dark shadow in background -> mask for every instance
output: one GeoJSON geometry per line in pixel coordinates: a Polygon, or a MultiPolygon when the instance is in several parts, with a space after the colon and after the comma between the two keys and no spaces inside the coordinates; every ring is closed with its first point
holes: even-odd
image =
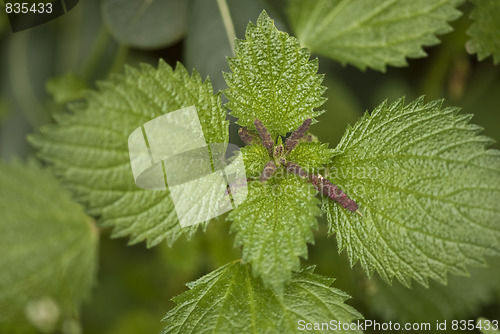
{"type": "MultiPolygon", "coordinates": [[[[28,13],[6,13],[9,19],[12,32],[17,32],[31,28],[42,24],[61,16],[73,8],[78,4],[79,0],[53,0],[55,1],[37,2],[23,3],[28,6],[28,13]],[[31,6],[35,5],[36,12],[30,11],[31,6]],[[50,14],[46,9],[51,8],[50,14]]],[[[16,3],[22,4],[22,1],[9,1],[7,0],[5,4],[10,3],[14,5],[16,3]]]]}

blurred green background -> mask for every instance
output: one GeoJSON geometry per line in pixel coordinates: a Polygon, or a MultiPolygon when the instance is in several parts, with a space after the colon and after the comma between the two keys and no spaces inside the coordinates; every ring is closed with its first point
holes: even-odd
{"type": "MultiPolygon", "coordinates": [[[[205,77],[209,75],[216,91],[225,89],[222,71],[229,71],[225,57],[232,53],[216,0],[159,0],[137,20],[132,23],[128,18],[143,9],[127,5],[128,0],[82,0],[73,10],[55,20],[28,30],[12,33],[3,9],[0,15],[0,158],[6,162],[15,157],[23,159],[33,157],[35,152],[26,140],[26,136],[52,120],[55,114],[66,112],[66,103],[81,99],[83,90],[96,88],[96,81],[107,79],[112,73],[122,72],[125,64],[133,66],[143,62],[155,65],[161,57],[173,66],[180,60],[189,70],[196,69],[205,77]]],[[[386,74],[370,70],[363,72],[351,66],[344,67],[329,59],[320,58],[320,72],[325,74],[328,100],[324,106],[325,112],[311,130],[321,140],[335,146],[348,124],[353,124],[365,110],[371,110],[387,98],[390,102],[404,95],[408,101],[425,94],[428,99],[445,98],[445,106],[460,106],[465,113],[474,113],[473,122],[486,128],[482,134],[500,140],[500,70],[489,58],[481,62],[465,52],[466,32],[471,22],[468,17],[471,7],[467,4],[460,8],[465,14],[452,24],[454,31],[441,37],[442,44],[426,49],[427,58],[409,60],[409,67],[388,68],[386,74]]],[[[174,304],[169,299],[185,290],[184,284],[239,256],[239,250],[232,247],[233,236],[228,233],[229,227],[222,217],[210,224],[207,234],[199,232],[191,242],[179,239],[172,249],[164,245],[148,250],[145,245],[127,246],[127,239],[110,239],[108,230],[101,230],[98,280],[90,301],[84,304],[81,319],[82,333],[157,333],[162,327],[160,320],[174,304]]],[[[500,319],[499,298],[500,290],[499,261],[491,269],[475,272],[470,280],[450,280],[450,288],[431,284],[431,291],[420,288],[409,292],[396,284],[391,288],[375,279],[368,279],[357,266],[351,271],[345,253],[338,255],[335,239],[326,237],[326,224],[323,220],[317,233],[316,245],[310,247],[310,257],[304,263],[317,264],[316,272],[338,278],[333,285],[354,296],[350,303],[369,319],[417,321],[436,318],[475,319],[479,316],[500,319]],[[481,291],[470,291],[475,279],[481,291]]],[[[287,1],[243,0],[227,0],[238,38],[243,38],[246,25],[264,9],[274,18],[279,29],[289,31],[284,10],[287,1]]],[[[237,136],[237,127],[231,118],[231,142],[242,145],[237,136]]]]}

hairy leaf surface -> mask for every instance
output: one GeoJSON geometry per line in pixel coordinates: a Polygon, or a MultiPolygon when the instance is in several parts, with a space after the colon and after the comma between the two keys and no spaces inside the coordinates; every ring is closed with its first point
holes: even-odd
{"type": "Polygon", "coordinates": [[[317,142],[302,142],[293,149],[288,156],[287,160],[294,162],[301,166],[305,171],[310,172],[316,172],[320,169],[325,165],[330,163],[332,158],[335,154],[333,150],[328,148],[328,144],[324,144],[317,142]]]}
{"type": "Polygon", "coordinates": [[[449,32],[453,29],[447,22],[459,18],[460,12],[454,8],[464,0],[383,0],[379,1],[349,0],[321,0],[315,1],[289,0],[288,15],[295,33],[302,46],[309,48],[312,52],[332,58],[344,64],[349,63],[363,70],[369,67],[381,71],[385,71],[386,65],[395,66],[407,66],[406,58],[419,58],[427,55],[421,47],[440,43],[436,35],[449,32]]]}
{"type": "Polygon", "coordinates": [[[434,101],[427,104],[420,98],[405,106],[403,98],[390,105],[384,103],[365,116],[347,131],[337,148],[342,153],[335,157],[329,178],[358,203],[363,217],[349,212],[326,198],[322,206],[327,213],[330,233],[336,233],[340,251],[346,248],[352,265],[358,260],[369,275],[376,269],[386,282],[395,277],[405,285],[410,286],[412,278],[421,284],[427,286],[429,277],[442,283],[446,282],[447,273],[466,275],[468,266],[484,265],[484,255],[498,255],[500,251],[500,152],[486,148],[493,140],[479,135],[481,127],[468,123],[472,116],[459,114],[457,108],[442,108],[442,101],[434,101]]]}
{"type": "MultiPolygon", "coordinates": [[[[285,287],[284,296],[279,296],[271,289],[265,288],[260,279],[253,276],[249,267],[237,261],[228,264],[206,275],[194,282],[188,284],[189,290],[174,298],[177,306],[167,314],[163,320],[167,322],[167,326],[162,333],[238,333],[296,333],[300,319],[307,323],[319,323],[332,320],[349,323],[362,318],[362,315],[350,306],[343,303],[350,297],[342,291],[330,287],[334,279],[321,276],[313,273],[314,267],[305,268],[298,272],[294,273],[291,283],[285,287]]],[[[326,333],[332,331],[324,330],[317,333],[326,333]]],[[[346,333],[351,333],[356,331],[342,331],[346,333]]]]}
{"type": "Polygon", "coordinates": [[[18,162],[9,164],[0,163],[0,323],[12,317],[22,323],[26,322],[25,313],[34,307],[46,305],[55,305],[55,322],[58,314],[63,318],[75,316],[82,301],[88,296],[95,279],[97,260],[98,233],[90,217],[85,215],[81,206],[72,201],[70,193],[62,187],[50,172],[42,170],[36,164],[24,165],[18,162]]]}
{"type": "Polygon", "coordinates": [[[266,182],[254,181],[248,183],[248,194],[245,201],[229,214],[228,218],[233,221],[231,230],[236,232],[235,246],[242,246],[242,261],[251,263],[254,273],[262,278],[265,285],[270,286],[278,291],[282,291],[284,283],[290,280],[292,276],[292,271],[300,268],[300,257],[307,257],[307,243],[314,242],[312,228],[317,228],[316,216],[320,215],[319,202],[314,196],[314,188],[309,184],[293,175],[287,174],[281,174],[281,168],[274,177],[266,182]]]}
{"type": "Polygon", "coordinates": [[[467,33],[471,36],[471,40],[468,41],[466,45],[469,52],[478,54],[478,60],[482,60],[491,55],[492,55],[494,64],[500,63],[500,2],[495,0],[471,0],[476,5],[470,16],[474,21],[467,33]]]}
{"type": "Polygon", "coordinates": [[[256,118],[260,119],[270,132],[274,135],[285,135],[299,127],[305,119],[317,117],[321,112],[313,110],[323,105],[325,99],[321,97],[326,88],[321,85],[324,76],[317,74],[319,64],[317,59],[311,61],[309,51],[301,47],[297,39],[277,30],[272,20],[264,10],[258,19],[256,25],[249,23],[246,32],[246,40],[236,40],[235,47],[236,57],[228,59],[232,73],[225,73],[225,79],[229,88],[223,92],[229,100],[227,106],[231,111],[232,115],[238,118],[238,124],[255,130],[254,122],[256,118]]]}
{"type": "Polygon", "coordinates": [[[263,145],[259,144],[252,144],[254,145],[246,146],[241,148],[242,155],[245,166],[246,172],[248,177],[258,177],[262,172],[267,162],[270,161],[270,157],[268,151],[263,145]]]}
{"type": "Polygon", "coordinates": [[[175,70],[161,60],[158,69],[144,64],[140,70],[128,68],[125,74],[114,77],[113,80],[101,83],[99,92],[94,92],[88,96],[86,104],[75,105],[72,114],[57,115],[57,124],[43,127],[41,133],[30,138],[39,151],[39,156],[44,160],[52,163],[56,172],[62,176],[66,185],[76,192],[78,199],[88,206],[90,213],[99,216],[101,226],[114,226],[114,237],[131,235],[130,243],[136,243],[146,239],[148,246],[153,246],[165,239],[170,245],[183,233],[191,234],[196,231],[197,225],[181,229],[168,191],[156,191],[140,189],[135,185],[131,169],[128,147],[128,137],[131,132],[146,122],[171,111],[192,105],[196,106],[205,138],[210,143],[225,143],[228,139],[228,127],[218,94],[214,96],[209,80],[203,83],[199,75],[195,71],[191,77],[180,63],[175,70]]]}

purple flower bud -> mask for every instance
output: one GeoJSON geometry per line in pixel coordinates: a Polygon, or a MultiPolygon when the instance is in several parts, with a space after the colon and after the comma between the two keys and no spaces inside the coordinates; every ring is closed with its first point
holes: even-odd
{"type": "Polygon", "coordinates": [[[274,148],[273,157],[276,158],[280,157],[283,153],[284,149],[283,145],[280,144],[280,145],[275,146],[274,148]]]}
{"type": "Polygon", "coordinates": [[[274,143],[272,139],[271,135],[263,124],[259,119],[255,119],[254,124],[259,135],[261,137],[263,146],[267,149],[270,155],[272,156],[273,152],[273,147],[274,143]]]}
{"type": "Polygon", "coordinates": [[[251,145],[254,140],[255,139],[253,134],[246,128],[240,128],[238,131],[238,133],[242,141],[247,145],[251,145]]]}
{"type": "Polygon", "coordinates": [[[263,182],[267,181],[268,179],[272,177],[272,176],[275,172],[277,168],[274,162],[273,161],[269,161],[265,166],[260,178],[260,181],[263,182]]]}
{"type": "Polygon", "coordinates": [[[298,144],[300,139],[305,135],[309,128],[311,124],[312,120],[308,117],[298,129],[291,134],[289,138],[287,138],[285,144],[287,153],[293,150],[297,144],[298,144]]]}
{"type": "Polygon", "coordinates": [[[317,190],[330,198],[335,201],[336,201],[344,207],[352,212],[358,211],[358,204],[347,196],[343,191],[322,176],[318,174],[319,175],[311,175],[310,179],[312,184],[314,185],[317,190]]]}
{"type": "Polygon", "coordinates": [[[290,161],[286,163],[286,168],[288,172],[294,173],[300,177],[304,178],[307,177],[307,174],[297,163],[291,162],[290,161]]]}

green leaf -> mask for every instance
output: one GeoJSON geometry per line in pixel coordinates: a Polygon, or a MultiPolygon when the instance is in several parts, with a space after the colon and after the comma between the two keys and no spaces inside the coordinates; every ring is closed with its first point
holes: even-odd
{"type": "Polygon", "coordinates": [[[313,110],[323,105],[325,99],[321,97],[326,88],[321,85],[324,76],[317,74],[318,68],[318,62],[317,58],[311,61],[309,51],[301,47],[296,39],[283,32],[277,30],[272,21],[264,10],[259,17],[256,25],[249,23],[246,32],[246,40],[236,40],[235,47],[236,57],[228,59],[232,73],[225,73],[226,82],[229,88],[223,92],[229,100],[227,107],[231,110],[231,114],[239,119],[237,123],[250,129],[255,129],[254,122],[256,118],[260,119],[272,135],[285,135],[299,127],[308,118],[314,118],[323,112],[313,110]]]}
{"type": "MultiPolygon", "coordinates": [[[[261,280],[251,275],[249,266],[236,261],[224,266],[206,275],[194,282],[188,284],[189,290],[174,298],[177,306],[167,314],[163,320],[168,323],[163,333],[246,333],[294,333],[300,330],[300,323],[322,323],[332,320],[344,323],[351,323],[358,319],[362,319],[362,315],[344,302],[350,298],[346,293],[330,287],[334,279],[321,276],[313,273],[314,267],[305,268],[298,272],[294,273],[291,283],[286,287],[283,297],[279,297],[272,289],[266,289],[261,280]]],[[[332,332],[328,330],[317,331],[323,333],[332,332]]],[[[356,331],[343,331],[343,333],[351,333],[356,331]]]]}
{"type": "Polygon", "coordinates": [[[9,164],[0,162],[0,255],[0,313],[0,322],[7,321],[30,322],[40,329],[51,328],[57,325],[58,321],[77,316],[79,307],[82,301],[87,298],[95,279],[97,259],[98,233],[90,217],[86,216],[81,207],[72,200],[70,195],[48,171],[43,170],[35,164],[23,165],[18,162],[9,164]]]}
{"type": "Polygon", "coordinates": [[[229,70],[226,59],[232,52],[226,33],[220,12],[217,4],[217,0],[194,0],[189,2],[188,18],[189,22],[189,26],[184,43],[184,55],[183,62],[188,69],[195,68],[204,77],[208,76],[211,80],[215,92],[226,88],[222,72],[229,70]]]}
{"type": "Polygon", "coordinates": [[[291,151],[287,158],[288,161],[291,161],[296,163],[303,168],[306,172],[316,172],[320,169],[325,165],[330,163],[332,157],[336,154],[333,150],[328,148],[328,144],[324,144],[317,142],[301,142],[291,151]]]}
{"type": "Polygon", "coordinates": [[[344,64],[348,63],[364,70],[368,67],[381,71],[385,71],[386,65],[397,66],[407,66],[406,58],[419,58],[427,55],[421,47],[438,44],[439,40],[435,35],[450,32],[452,29],[448,22],[459,17],[461,13],[454,8],[464,0],[382,0],[378,1],[348,0],[321,0],[315,1],[289,0],[288,15],[294,31],[302,45],[309,48],[311,52],[332,58],[344,64]]]}
{"type": "Polygon", "coordinates": [[[247,177],[258,177],[262,172],[267,162],[270,161],[270,157],[268,151],[263,145],[259,144],[252,144],[254,145],[246,146],[241,148],[242,156],[244,163],[247,177]]]}
{"type": "Polygon", "coordinates": [[[346,249],[352,265],[358,260],[369,275],[376,269],[383,279],[390,282],[394,276],[405,285],[409,287],[412,278],[421,284],[427,286],[429,277],[442,283],[446,282],[448,272],[457,275],[467,275],[467,266],[479,266],[484,264],[484,255],[500,255],[500,211],[498,207],[500,200],[500,151],[486,149],[492,139],[477,135],[481,127],[468,123],[473,115],[460,115],[457,108],[441,108],[442,101],[434,101],[427,104],[420,98],[405,106],[403,98],[390,105],[385,102],[348,129],[337,148],[342,153],[335,158],[329,178],[358,203],[363,217],[347,211],[328,199],[324,199],[323,206],[329,221],[329,231],[336,234],[340,250],[346,249]]]}
{"type": "Polygon", "coordinates": [[[104,0],[102,6],[103,18],[113,36],[119,43],[138,48],[153,49],[158,49],[173,44],[182,38],[186,31],[187,23],[187,1],[183,0],[104,0]]]}
{"type": "Polygon", "coordinates": [[[145,240],[150,248],[165,239],[170,246],[182,233],[189,236],[196,231],[197,225],[181,229],[168,191],[142,190],[135,185],[131,169],[128,147],[128,137],[136,128],[149,121],[168,112],[192,105],[196,106],[205,138],[210,143],[226,143],[228,139],[228,125],[225,119],[225,113],[221,106],[220,95],[213,95],[211,84],[208,80],[203,83],[199,75],[195,72],[190,76],[183,66],[179,64],[175,70],[161,60],[158,69],[144,64],[140,70],[127,68],[125,75],[116,76],[111,81],[100,83],[100,92],[94,92],[90,94],[86,105],[80,104],[74,106],[74,113],[57,115],[57,124],[43,127],[40,134],[30,137],[30,141],[38,148],[40,157],[44,160],[52,163],[56,172],[62,176],[65,184],[75,192],[78,199],[88,206],[90,213],[100,216],[100,226],[114,226],[113,236],[118,237],[130,235],[132,244],[145,240]]]}
{"type": "Polygon", "coordinates": [[[85,81],[80,78],[72,72],[69,72],[61,76],[53,78],[47,81],[46,85],[46,89],[52,96],[55,102],[60,104],[67,103],[73,101],[82,99],[84,96],[84,92],[88,87],[85,81]]]}
{"type": "Polygon", "coordinates": [[[493,55],[493,60],[494,64],[500,63],[500,2],[493,0],[483,0],[479,1],[475,0],[471,0],[475,5],[475,7],[471,13],[470,18],[475,21],[471,26],[467,32],[472,38],[467,42],[466,46],[469,53],[477,53],[479,60],[482,60],[491,55],[493,55]]]}
{"type": "MultiPolygon", "coordinates": [[[[287,160],[297,163],[307,172],[317,171],[330,162],[335,153],[333,150],[328,148],[328,144],[322,144],[318,142],[301,142],[291,151],[287,157],[287,160]]],[[[248,178],[260,176],[267,162],[271,160],[271,159],[267,150],[262,144],[253,144],[253,145],[242,147],[241,150],[248,178]]]]}
{"type": "Polygon", "coordinates": [[[431,281],[428,288],[418,285],[409,289],[395,281],[391,287],[379,279],[373,279],[367,283],[369,296],[365,299],[370,310],[386,321],[415,322],[424,322],[430,319],[437,320],[469,319],[480,312],[483,307],[494,301],[495,297],[494,290],[494,285],[498,279],[500,273],[499,258],[492,262],[489,268],[472,268],[470,277],[450,276],[446,286],[431,281]]]}
{"type": "Polygon", "coordinates": [[[315,191],[312,185],[293,175],[283,174],[281,168],[276,171],[275,176],[266,182],[254,181],[248,183],[248,195],[244,202],[229,214],[228,219],[233,221],[231,231],[237,233],[235,239],[235,247],[243,246],[242,253],[242,261],[251,263],[254,273],[262,278],[265,285],[272,287],[281,293],[284,283],[292,279],[292,271],[300,268],[300,257],[307,258],[307,243],[314,243],[312,229],[317,229],[317,222],[316,217],[321,213],[318,207],[319,201],[314,196],[315,191]]]}

